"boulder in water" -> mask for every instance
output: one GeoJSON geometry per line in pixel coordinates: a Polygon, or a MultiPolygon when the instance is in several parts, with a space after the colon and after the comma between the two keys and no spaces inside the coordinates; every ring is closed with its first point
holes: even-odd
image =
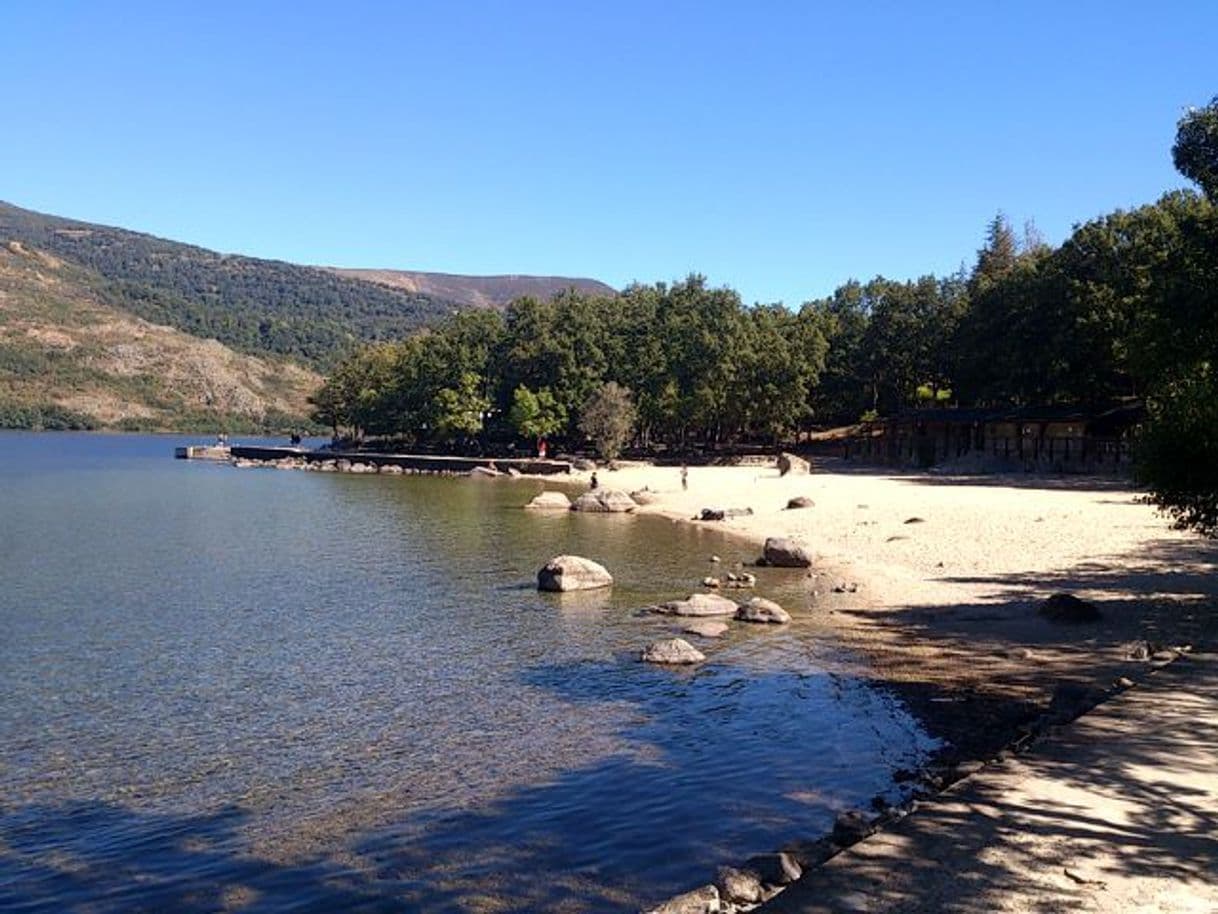
{"type": "Polygon", "coordinates": [[[785,624],[790,622],[791,618],[788,612],[775,602],[761,597],[755,596],[740,607],[735,615],[735,620],[754,623],[785,624]]]}
{"type": "Polygon", "coordinates": [[[691,617],[734,615],[739,607],[734,601],[716,594],[696,593],[686,599],[670,601],[658,605],[653,609],[660,614],[691,617]]]}
{"type": "Polygon", "coordinates": [[[625,493],[619,490],[601,489],[583,493],[571,506],[572,510],[584,512],[621,513],[632,511],[639,506],[625,493]]]}
{"type": "Polygon", "coordinates": [[[679,638],[659,640],[647,646],[641,653],[641,659],[646,662],[662,664],[681,665],[699,663],[706,659],[703,654],[687,642],[679,638]]]}
{"type": "Polygon", "coordinates": [[[813,562],[805,547],[785,537],[769,537],[764,543],[762,560],[760,564],[777,567],[809,567],[813,562]]]}
{"type": "Polygon", "coordinates": [[[530,509],[549,510],[567,510],[571,509],[571,503],[566,494],[556,491],[543,491],[533,498],[525,507],[530,509]]]}
{"type": "Polygon", "coordinates": [[[610,586],[614,580],[605,567],[594,561],[576,555],[560,555],[550,560],[538,573],[538,590],[558,592],[593,589],[610,586]]]}

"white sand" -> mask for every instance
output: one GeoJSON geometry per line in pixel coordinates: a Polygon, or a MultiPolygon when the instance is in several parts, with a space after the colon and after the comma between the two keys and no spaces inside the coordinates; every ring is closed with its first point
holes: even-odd
{"type": "Polygon", "coordinates": [[[1130,485],[1107,479],[1010,477],[955,478],[922,474],[891,475],[854,469],[781,477],[773,467],[690,467],[688,492],[681,489],[679,468],[631,466],[598,474],[602,486],[630,491],[647,488],[660,494],[659,502],[640,510],[688,519],[706,508],[752,508],[754,515],[705,524],[762,543],[767,536],[787,536],[804,541],[822,565],[848,574],[868,588],[872,606],[907,606],[989,603],[1043,596],[1062,589],[1105,600],[1167,595],[1185,599],[1218,595],[1218,544],[1177,530],[1130,485]],[[813,498],[816,507],[785,511],[788,499],[802,494],[813,498]],[[923,523],[904,523],[915,516],[923,523]]]}

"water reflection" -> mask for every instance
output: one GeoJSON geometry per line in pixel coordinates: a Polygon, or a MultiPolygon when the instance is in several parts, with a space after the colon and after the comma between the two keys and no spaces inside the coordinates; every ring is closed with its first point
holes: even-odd
{"type": "Polygon", "coordinates": [[[643,642],[673,630],[673,619],[637,616],[636,607],[689,592],[706,571],[709,552],[733,561],[751,556],[737,543],[661,519],[523,512],[537,484],[248,471],[173,462],[170,439],[0,435],[0,488],[9,521],[0,532],[0,624],[9,636],[0,640],[0,731],[12,736],[0,748],[0,907],[34,910],[398,909],[427,910],[625,910],[704,878],[717,865],[822,829],[836,806],[856,804],[889,787],[889,775],[928,747],[903,710],[859,683],[821,672],[830,651],[796,576],[763,569],[759,588],[795,609],[796,623],[782,630],[746,625],[704,648],[710,660],[698,670],[657,670],[634,660],[643,642]],[[589,555],[615,572],[612,591],[542,596],[532,586],[537,567],[560,551],[589,555]]]}

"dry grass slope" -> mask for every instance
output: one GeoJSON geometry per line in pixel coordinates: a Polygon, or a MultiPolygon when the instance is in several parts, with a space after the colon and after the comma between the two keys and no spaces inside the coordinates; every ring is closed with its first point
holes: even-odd
{"type": "Polygon", "coordinates": [[[30,408],[49,407],[87,416],[95,427],[164,430],[222,426],[244,428],[281,426],[303,421],[308,412],[307,397],[321,381],[316,374],[288,361],[239,354],[219,343],[148,322],[103,303],[96,290],[101,279],[93,273],[12,240],[0,247],[0,408],[0,416],[30,408]]]}

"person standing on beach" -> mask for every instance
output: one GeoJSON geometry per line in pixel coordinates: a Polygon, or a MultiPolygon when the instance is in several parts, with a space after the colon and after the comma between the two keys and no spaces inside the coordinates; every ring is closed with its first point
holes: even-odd
{"type": "Polygon", "coordinates": [[[688,490],[688,468],[686,464],[682,464],[681,471],[681,482],[683,490],[688,490]]]}
{"type": "Polygon", "coordinates": [[[598,477],[595,471],[591,474],[590,483],[590,490],[596,490],[599,485],[598,477]]]}

